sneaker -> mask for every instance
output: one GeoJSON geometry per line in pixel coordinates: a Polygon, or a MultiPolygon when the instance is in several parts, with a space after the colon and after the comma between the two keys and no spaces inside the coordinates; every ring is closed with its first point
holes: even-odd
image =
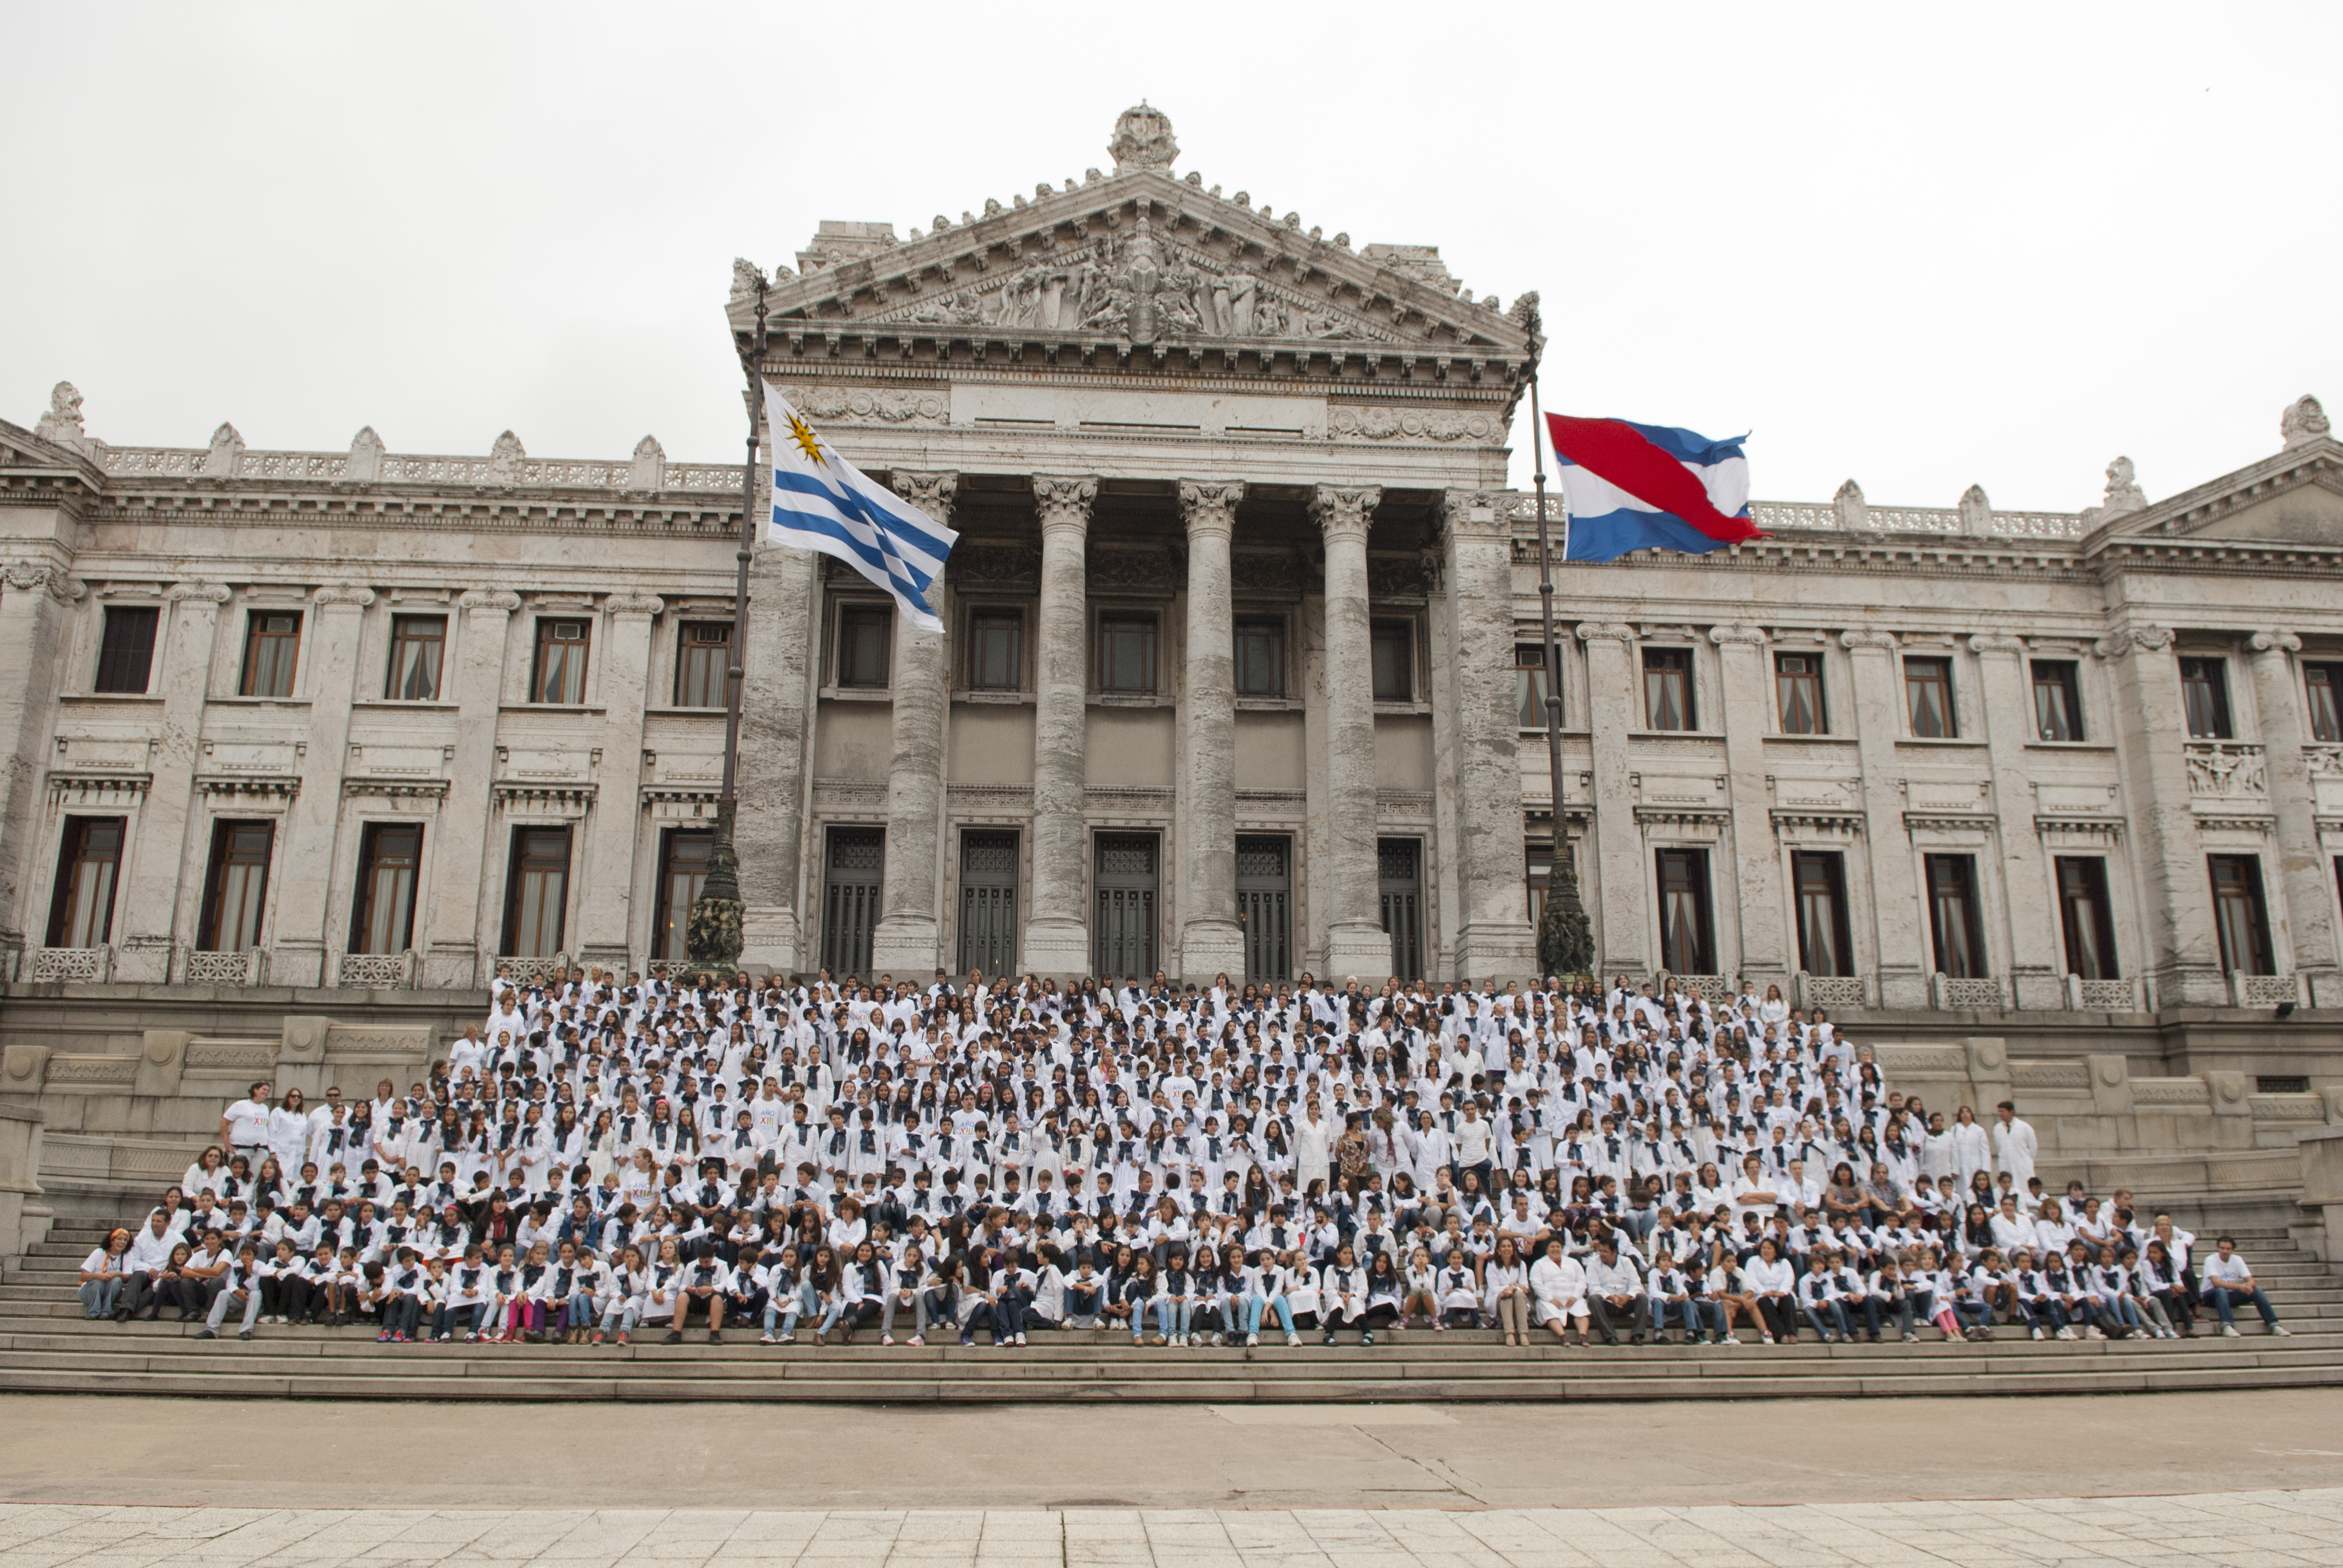
{"type": "Polygon", "coordinates": [[[2086,1326],[2085,1338],[2091,1340],[2103,1341],[2108,1337],[2104,1331],[2095,1324],[2086,1326]]]}
{"type": "MultiPolygon", "coordinates": [[[[962,1334],[960,1340],[960,1348],[972,1348],[974,1342],[971,1335],[962,1334]]],[[[1139,1342],[1135,1335],[1133,1343],[1137,1345],[1139,1342]]]]}
{"type": "Polygon", "coordinates": [[[626,1347],[630,1345],[630,1338],[627,1332],[622,1331],[618,1336],[615,1342],[618,1346],[626,1347]]]}
{"type": "Polygon", "coordinates": [[[784,1345],[795,1343],[796,1340],[795,1331],[785,1330],[776,1340],[776,1343],[784,1345]]]}
{"type": "Polygon", "coordinates": [[[1021,1332],[1015,1337],[1015,1342],[1018,1347],[1023,1348],[1028,1346],[1028,1339],[1026,1334],[1021,1332]]]}
{"type": "Polygon", "coordinates": [[[709,1331],[706,1342],[710,1345],[721,1345],[722,1342],[719,1332],[715,1331],[709,1331]]]}
{"type": "Polygon", "coordinates": [[[664,1343],[670,1345],[680,1345],[683,1342],[683,1335],[679,1331],[670,1330],[666,1336],[664,1343]]]}
{"type": "Polygon", "coordinates": [[[2241,1337],[2240,1332],[2234,1324],[2224,1324],[2220,1330],[2221,1337],[2241,1337]]]}
{"type": "Polygon", "coordinates": [[[1227,1342],[1224,1332],[1215,1331],[1212,1337],[1212,1345],[1215,1348],[1224,1348],[1227,1342]]]}
{"type": "Polygon", "coordinates": [[[2031,1338],[2036,1341],[2042,1341],[2047,1339],[2047,1332],[2037,1324],[2032,1331],[2031,1338]]]}
{"type": "Polygon", "coordinates": [[[207,1326],[196,1333],[193,1337],[201,1340],[215,1340],[218,1338],[218,1332],[207,1326]]]}
{"type": "Polygon", "coordinates": [[[1245,1337],[1245,1343],[1248,1348],[1256,1347],[1260,1344],[1258,1332],[1249,1332],[1245,1337]]]}
{"type": "Polygon", "coordinates": [[[906,1342],[908,1346],[916,1348],[924,1346],[924,1337],[915,1333],[906,1342]]]}
{"type": "Polygon", "coordinates": [[[1729,1332],[1719,1342],[1724,1345],[1739,1346],[1742,1342],[1735,1336],[1729,1332]]]}
{"type": "Polygon", "coordinates": [[[1910,1343],[1917,1342],[1919,1337],[1916,1332],[1906,1332],[1902,1336],[1903,1342],[1910,1343]]]}
{"type": "Polygon", "coordinates": [[[882,1333],[881,1346],[892,1347],[896,1342],[891,1333],[882,1333]]]}
{"type": "Polygon", "coordinates": [[[1335,1333],[1330,1329],[1324,1334],[1322,1341],[1322,1346],[1331,1347],[1335,1344],[1335,1333]]]}
{"type": "Polygon", "coordinates": [[[1373,1346],[1374,1342],[1374,1335],[1372,1330],[1363,1331],[1361,1342],[1363,1348],[1373,1346]]]}
{"type": "Polygon", "coordinates": [[[1298,1332],[1289,1332],[1286,1337],[1288,1348],[1299,1348],[1302,1342],[1298,1332]]]}
{"type": "Polygon", "coordinates": [[[238,1336],[239,1340],[248,1342],[254,1338],[254,1329],[246,1328],[239,1331],[238,1336]]]}
{"type": "Polygon", "coordinates": [[[2271,1323],[2268,1328],[2269,1333],[2276,1336],[2284,1337],[2290,1337],[2290,1331],[2281,1323],[2271,1323]]]}
{"type": "Polygon", "coordinates": [[[761,1334],[759,1343],[766,1345],[772,1345],[779,1342],[775,1335],[769,1331],[761,1334]]]}
{"type": "Polygon", "coordinates": [[[387,1330],[380,1332],[377,1336],[377,1342],[389,1342],[393,1337],[390,1332],[387,1330]]]}
{"type": "Polygon", "coordinates": [[[2063,1341],[2074,1341],[2078,1339],[2071,1324],[2058,1328],[2054,1338],[2063,1341]]]}

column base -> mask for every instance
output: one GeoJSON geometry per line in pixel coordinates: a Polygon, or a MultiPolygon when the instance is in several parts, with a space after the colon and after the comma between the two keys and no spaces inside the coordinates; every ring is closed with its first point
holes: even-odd
{"type": "Polygon", "coordinates": [[[786,974],[799,970],[800,930],[796,911],[786,906],[749,906],[745,910],[743,925],[744,945],[740,963],[752,972],[766,971],[786,974]]]}
{"type": "Polygon", "coordinates": [[[1329,930],[1322,982],[1330,982],[1337,988],[1354,977],[1363,985],[1379,985],[1392,974],[1392,938],[1377,925],[1362,923],[1353,925],[1337,925],[1329,930]]]}
{"type": "MultiPolygon", "coordinates": [[[[1242,987],[1245,968],[1242,928],[1233,920],[1207,918],[1189,920],[1182,929],[1179,970],[1181,982],[1207,986],[1220,974],[1228,974],[1235,984],[1242,987]]],[[[1388,962],[1388,943],[1384,950],[1388,962]]]]}
{"type": "Polygon", "coordinates": [[[940,922],[930,915],[890,916],[881,920],[874,932],[871,964],[873,975],[889,974],[896,980],[924,988],[931,981],[937,965],[940,942],[940,922]]]}
{"type": "Polygon", "coordinates": [[[1535,932],[1526,921],[1515,922],[1489,922],[1467,927],[1458,935],[1454,962],[1454,977],[1459,985],[1492,979],[1501,983],[1515,980],[1528,981],[1537,978],[1538,962],[1535,932]]]}
{"type": "Polygon", "coordinates": [[[1061,916],[1035,918],[1027,927],[1022,940],[1022,970],[1062,982],[1088,976],[1091,955],[1087,928],[1081,920],[1061,916]]]}

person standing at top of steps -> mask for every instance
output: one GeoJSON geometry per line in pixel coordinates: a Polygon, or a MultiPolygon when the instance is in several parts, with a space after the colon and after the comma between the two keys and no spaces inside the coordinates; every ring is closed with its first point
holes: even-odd
{"type": "Polygon", "coordinates": [[[233,1155],[242,1155],[247,1161],[247,1169],[256,1171],[268,1152],[273,1111],[271,1084],[264,1080],[252,1084],[246,1098],[229,1104],[222,1114],[218,1136],[233,1155]]]}
{"type": "Polygon", "coordinates": [[[1996,1162],[2001,1172],[2010,1180],[2018,1192],[2024,1193],[2034,1178],[2038,1150],[2038,1137],[2030,1124],[2016,1117],[2013,1101],[2003,1101],[1996,1107],[1997,1121],[1992,1133],[1996,1162]]]}

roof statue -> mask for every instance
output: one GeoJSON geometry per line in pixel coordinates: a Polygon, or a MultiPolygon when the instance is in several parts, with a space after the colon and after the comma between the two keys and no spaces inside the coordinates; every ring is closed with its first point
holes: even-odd
{"type": "Polygon", "coordinates": [[[53,387],[48,409],[39,420],[35,434],[42,440],[60,445],[77,446],[85,440],[81,412],[83,397],[70,382],[61,381],[53,387]]]}
{"type": "Polygon", "coordinates": [[[1168,116],[1142,103],[1126,111],[1119,118],[1108,146],[1119,174],[1129,168],[1168,167],[1180,153],[1168,116]]]}
{"type": "Polygon", "coordinates": [[[2281,432],[2285,449],[2291,449],[2327,437],[2330,433],[2330,422],[2317,397],[2306,395],[2288,407],[2281,416],[2281,432]]]}

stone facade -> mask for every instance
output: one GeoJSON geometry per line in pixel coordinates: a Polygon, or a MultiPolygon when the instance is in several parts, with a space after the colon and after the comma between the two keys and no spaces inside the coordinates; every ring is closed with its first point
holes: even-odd
{"type": "MultiPolygon", "coordinates": [[[[1429,246],[1363,246],[1174,171],[1170,122],[1142,108],[1116,127],[1114,166],[898,237],[889,224],[826,223],[791,268],[736,264],[727,321],[744,353],[766,308],[762,373],[846,455],[962,535],[940,588],[940,638],[890,620],[884,599],[837,562],[767,546],[752,560],[739,837],[749,963],[785,970],[990,969],[1482,978],[1523,976],[1556,817],[1535,694],[1516,652],[1539,638],[1534,503],[1504,487],[1508,433],[1536,352],[1524,311],[1469,292],[1429,246]]],[[[2158,503],[2117,458],[2102,505],[2077,514],[2000,513],[1976,487],[1946,508],[1875,506],[1851,480],[1830,503],[1756,505],[1767,538],[1719,554],[1562,568],[1564,826],[1604,971],[1743,978],[1834,1008],[1970,1013],[2342,1006],[2343,447],[2305,398],[2268,458],[2158,503]]],[[[652,437],[613,462],[535,459],[510,430],[482,457],[403,456],[367,427],[344,454],[266,451],[223,424],[204,448],[114,447],[86,433],[81,395],[63,385],[35,428],[0,425],[0,940],[16,981],[473,990],[504,960],[640,970],[679,958],[689,877],[718,795],[740,468],[672,461],[652,437]]]]}

